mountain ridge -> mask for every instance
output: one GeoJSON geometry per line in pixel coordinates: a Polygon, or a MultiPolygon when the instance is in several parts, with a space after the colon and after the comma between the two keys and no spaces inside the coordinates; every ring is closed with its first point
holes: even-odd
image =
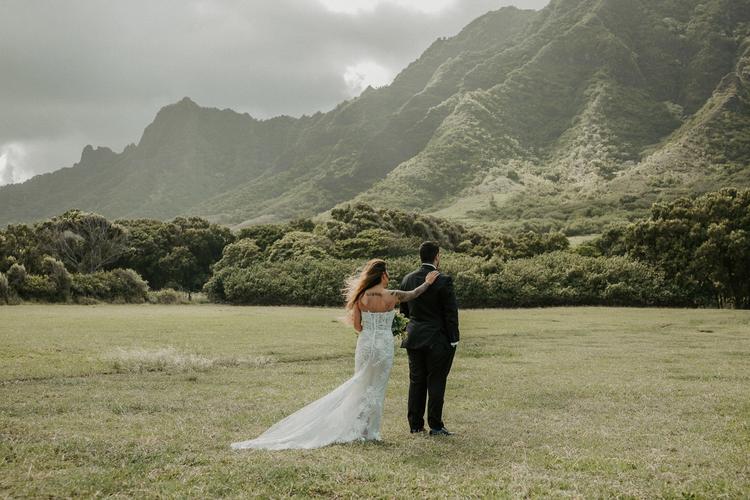
{"type": "Polygon", "coordinates": [[[190,214],[233,225],[278,221],[318,214],[351,200],[434,213],[469,223],[490,223],[510,228],[563,229],[572,234],[596,231],[611,220],[627,220],[644,213],[650,203],[700,191],[700,183],[720,187],[727,182],[749,186],[748,145],[747,50],[750,33],[750,0],[555,0],[539,12],[505,8],[480,16],[454,37],[438,39],[384,87],[368,90],[325,113],[260,120],[228,109],[202,108],[188,97],[162,108],[137,142],[120,153],[85,149],[81,161],[51,181],[41,175],[21,185],[0,186],[0,224],[45,217],[75,206],[113,217],[171,217],[190,214]],[[678,174],[686,162],[694,166],[688,174],[678,174]],[[722,84],[733,98],[721,101],[722,84]],[[44,207],[33,206],[32,199],[45,199],[44,207]],[[697,126],[703,119],[710,127],[697,126]]]}

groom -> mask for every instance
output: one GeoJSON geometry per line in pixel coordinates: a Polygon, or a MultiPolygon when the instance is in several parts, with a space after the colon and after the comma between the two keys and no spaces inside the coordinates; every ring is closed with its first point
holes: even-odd
{"type": "MultiPolygon", "coordinates": [[[[400,304],[401,313],[410,318],[407,328],[408,334],[400,347],[407,349],[409,364],[410,381],[408,401],[408,419],[412,433],[424,432],[424,413],[428,394],[427,419],[431,435],[452,435],[444,426],[442,419],[442,411],[447,377],[451,367],[459,337],[457,304],[451,276],[441,274],[425,293],[414,300],[400,304]]],[[[427,274],[439,268],[440,256],[439,246],[435,242],[428,241],[421,244],[419,251],[422,264],[420,268],[406,276],[401,283],[400,289],[406,291],[413,290],[424,282],[427,274]]]]}

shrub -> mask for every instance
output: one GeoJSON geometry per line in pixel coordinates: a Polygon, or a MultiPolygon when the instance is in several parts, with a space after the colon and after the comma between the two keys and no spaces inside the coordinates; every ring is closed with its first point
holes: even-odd
{"type": "Polygon", "coordinates": [[[355,270],[357,262],[329,259],[301,258],[284,262],[270,262],[245,268],[235,268],[223,276],[223,287],[226,300],[232,303],[241,304],[277,305],[288,304],[319,306],[340,306],[343,302],[341,291],[345,278],[355,270]]]}
{"type": "Polygon", "coordinates": [[[87,274],[73,274],[71,290],[73,296],[79,303],[83,297],[104,301],[112,301],[132,303],[141,303],[147,298],[148,285],[136,272],[130,269],[116,269],[112,271],[87,274]]]}
{"type": "MultiPolygon", "coordinates": [[[[455,290],[460,307],[468,308],[485,307],[530,307],[576,305],[649,306],[679,303],[680,297],[665,283],[664,274],[651,266],[625,257],[588,257],[566,252],[554,252],[534,257],[509,261],[490,260],[453,253],[445,253],[442,264],[442,271],[453,276],[455,290]]],[[[365,260],[314,259],[303,258],[282,262],[261,263],[245,268],[225,268],[209,283],[220,283],[222,287],[221,300],[239,304],[340,306],[342,302],[340,291],[346,278],[357,271],[365,260]]],[[[415,258],[401,258],[387,259],[392,288],[397,288],[401,279],[419,265],[415,258]]],[[[214,301],[218,297],[210,290],[206,290],[214,301]]]]}
{"type": "Polygon", "coordinates": [[[166,288],[158,291],[149,291],[147,294],[147,299],[149,303],[156,304],[164,304],[168,305],[181,304],[185,304],[190,302],[188,299],[187,294],[170,288],[166,288]]]}
{"type": "Polygon", "coordinates": [[[238,268],[232,267],[227,267],[215,272],[211,278],[205,283],[202,290],[211,302],[227,302],[224,283],[225,279],[238,270],[238,268]]]}
{"type": "Polygon", "coordinates": [[[101,303],[101,301],[91,297],[86,297],[82,296],[75,299],[77,304],[82,305],[96,305],[101,303]]]}
{"type": "Polygon", "coordinates": [[[467,270],[461,271],[454,276],[454,290],[458,299],[459,307],[490,307],[494,298],[488,293],[488,278],[475,270],[467,270]]]}
{"type": "Polygon", "coordinates": [[[6,275],[9,285],[11,289],[18,293],[22,288],[27,276],[27,272],[25,267],[23,264],[13,263],[7,271],[6,275]]]}
{"type": "Polygon", "coordinates": [[[268,251],[268,259],[272,261],[284,261],[302,257],[325,258],[329,256],[333,247],[332,241],[325,237],[311,233],[297,231],[293,231],[284,235],[284,237],[272,244],[268,251]]]}
{"type": "Polygon", "coordinates": [[[491,306],[533,307],[542,306],[572,305],[651,306],[669,304],[674,300],[673,294],[665,282],[664,274],[647,264],[623,257],[589,257],[563,252],[557,252],[520,260],[508,261],[500,272],[489,277],[489,293],[492,298],[491,306]]]}
{"type": "Polygon", "coordinates": [[[246,238],[247,239],[241,239],[225,247],[222,254],[222,258],[214,266],[214,272],[219,271],[224,268],[232,266],[241,267],[248,267],[262,258],[262,252],[255,240],[246,238]]]}
{"type": "MultiPolygon", "coordinates": [[[[278,305],[289,304],[297,304],[292,297],[294,291],[297,287],[295,281],[296,277],[286,274],[276,275],[261,266],[257,268],[237,268],[227,275],[222,282],[224,296],[227,301],[234,304],[278,305]]],[[[211,296],[213,292],[209,289],[207,293],[211,296]]]]}
{"type": "Polygon", "coordinates": [[[148,285],[137,272],[131,269],[115,269],[109,273],[112,278],[112,285],[111,289],[115,300],[120,299],[126,302],[143,302],[146,298],[148,289],[148,285]]]}
{"type": "Polygon", "coordinates": [[[370,229],[381,229],[406,238],[415,238],[420,241],[431,240],[438,242],[443,248],[452,249],[461,242],[467,239],[467,231],[463,226],[448,220],[416,213],[409,213],[398,210],[376,208],[363,203],[343,205],[333,209],[330,213],[332,220],[318,226],[315,231],[320,233],[335,241],[352,238],[363,231],[370,229]]]}
{"type": "Polygon", "coordinates": [[[44,256],[41,267],[44,273],[40,275],[28,273],[22,264],[13,264],[8,271],[6,280],[8,291],[5,295],[8,299],[13,293],[18,297],[29,300],[48,301],[65,301],[69,297],[70,287],[70,275],[61,262],[49,256],[44,256]]]}
{"type": "Polygon", "coordinates": [[[420,241],[414,238],[407,238],[401,237],[391,232],[378,228],[364,230],[358,233],[355,237],[336,241],[333,253],[338,257],[343,258],[383,258],[407,255],[415,252],[415,249],[419,247],[420,241]]]}
{"type": "Polygon", "coordinates": [[[590,245],[590,250],[597,251],[604,255],[622,254],[646,262],[662,270],[669,279],[670,285],[681,297],[682,302],[692,305],[725,306],[750,309],[750,197],[750,190],[740,191],[729,187],[716,192],[709,193],[693,199],[681,198],[666,204],[658,203],[653,205],[650,218],[622,227],[611,228],[590,245]]]}
{"type": "Polygon", "coordinates": [[[237,233],[237,240],[250,239],[254,240],[263,253],[274,243],[282,238],[288,230],[286,226],[279,224],[260,224],[243,228],[237,233]]]}
{"type": "Polygon", "coordinates": [[[58,299],[58,293],[56,285],[49,277],[40,275],[28,274],[18,293],[24,299],[29,299],[43,301],[54,301],[58,299]]]}
{"type": "Polygon", "coordinates": [[[70,296],[70,292],[72,280],[70,274],[67,270],[62,262],[49,256],[45,256],[42,261],[42,267],[44,275],[55,285],[55,292],[52,299],[66,301],[70,296]]]}
{"type": "Polygon", "coordinates": [[[0,300],[7,304],[8,302],[10,289],[9,288],[8,280],[4,274],[0,273],[0,300]]]}
{"type": "Polygon", "coordinates": [[[0,272],[8,273],[7,272],[7,271],[13,264],[17,263],[17,259],[14,256],[10,255],[0,259],[0,272]]]}

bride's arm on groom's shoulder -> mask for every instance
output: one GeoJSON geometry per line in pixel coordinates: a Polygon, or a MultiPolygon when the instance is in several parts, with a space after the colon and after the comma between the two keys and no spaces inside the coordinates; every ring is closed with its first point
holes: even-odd
{"type": "MultiPolygon", "coordinates": [[[[398,306],[400,311],[405,317],[409,318],[409,307],[405,302],[397,301],[398,306]]],[[[408,280],[409,276],[406,276],[402,281],[399,288],[401,291],[405,291],[408,287],[408,280]]]]}

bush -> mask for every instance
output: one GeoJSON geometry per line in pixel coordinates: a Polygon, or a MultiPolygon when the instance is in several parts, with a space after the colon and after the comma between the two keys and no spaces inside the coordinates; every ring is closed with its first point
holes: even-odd
{"type": "MultiPolygon", "coordinates": [[[[491,260],[446,252],[441,265],[443,273],[453,276],[455,290],[460,308],[488,307],[529,307],[577,305],[650,306],[680,303],[680,298],[665,282],[664,275],[649,265],[623,257],[588,257],[566,252],[555,252],[529,258],[509,261],[491,260]]],[[[283,262],[260,263],[246,268],[225,268],[207,284],[209,298],[237,304],[340,306],[343,301],[340,293],[344,280],[364,264],[364,260],[322,259],[301,258],[283,262]]],[[[397,288],[401,279],[418,266],[417,260],[412,258],[387,259],[392,288],[397,288]]]]}
{"type": "Polygon", "coordinates": [[[414,238],[420,241],[429,240],[438,242],[443,248],[452,250],[461,242],[467,239],[468,231],[461,225],[448,220],[416,213],[410,213],[398,210],[376,208],[363,203],[357,203],[334,208],[330,213],[332,219],[316,227],[315,231],[334,241],[354,238],[363,231],[373,229],[379,229],[406,238],[414,238]]]}
{"type": "Polygon", "coordinates": [[[243,228],[238,232],[237,237],[238,240],[247,239],[253,240],[264,253],[273,243],[274,243],[282,238],[289,229],[285,226],[280,224],[260,224],[243,228]]]}
{"type": "Polygon", "coordinates": [[[4,274],[0,273],[0,300],[7,304],[8,302],[10,289],[9,288],[8,280],[4,274]]]}
{"type": "Polygon", "coordinates": [[[171,288],[166,288],[158,291],[149,291],[147,294],[147,299],[149,303],[156,304],[174,305],[177,304],[186,304],[190,302],[186,293],[175,290],[171,288]]]}
{"type": "Polygon", "coordinates": [[[726,188],[717,192],[709,193],[693,199],[681,198],[666,204],[657,203],[653,205],[650,218],[633,223],[627,226],[611,228],[589,246],[588,250],[606,255],[626,255],[647,263],[661,270],[668,276],[671,287],[679,292],[683,303],[695,306],[711,306],[745,308],[750,310],[750,194],[750,190],[739,190],[726,188]]]}
{"type": "Polygon", "coordinates": [[[0,290],[0,298],[7,302],[10,298],[53,302],[57,301],[65,301],[69,297],[70,285],[70,275],[62,263],[49,256],[45,256],[42,262],[43,275],[29,274],[23,265],[15,263],[9,268],[7,275],[3,277],[4,283],[0,283],[0,287],[6,290],[0,290]]]}
{"type": "Polygon", "coordinates": [[[420,243],[417,239],[400,237],[393,233],[379,228],[377,229],[368,229],[360,232],[353,238],[343,239],[335,242],[334,254],[338,257],[343,258],[383,258],[406,255],[414,253],[415,249],[419,247],[420,243]]]}
{"type": "Polygon", "coordinates": [[[23,264],[13,263],[7,271],[6,275],[10,288],[18,294],[22,288],[27,276],[27,272],[25,267],[23,264]]]}
{"type": "Polygon", "coordinates": [[[77,302],[81,302],[81,298],[94,299],[103,301],[114,302],[139,303],[144,301],[147,297],[148,285],[136,272],[130,269],[116,269],[112,271],[87,274],[73,274],[71,290],[73,296],[77,302]]]}
{"type": "Polygon", "coordinates": [[[454,278],[454,290],[458,299],[459,307],[490,307],[493,302],[493,298],[488,291],[488,281],[487,277],[476,271],[473,270],[459,271],[454,278]]]}
{"type": "Polygon", "coordinates": [[[248,267],[262,258],[262,251],[254,239],[241,239],[233,243],[226,246],[223,251],[221,260],[216,263],[213,268],[214,272],[220,271],[221,269],[232,266],[239,267],[248,267]]]}
{"type": "Polygon", "coordinates": [[[58,298],[58,294],[56,285],[51,279],[46,276],[30,274],[26,276],[26,278],[18,293],[24,299],[35,300],[49,302],[56,301],[58,298]]]}
{"type": "Polygon", "coordinates": [[[563,252],[558,252],[507,262],[500,272],[489,277],[490,306],[530,307],[570,305],[651,306],[671,304],[676,299],[665,281],[664,274],[649,265],[623,257],[589,257],[563,252]]]}
{"type": "MultiPolygon", "coordinates": [[[[236,268],[229,270],[222,278],[225,301],[237,304],[280,305],[289,304],[319,306],[339,306],[344,303],[341,293],[345,278],[354,272],[358,264],[353,261],[326,259],[301,258],[284,262],[268,262],[246,268],[236,268]]],[[[206,292],[212,294],[211,289],[206,292]]]]}
{"type": "Polygon", "coordinates": [[[211,278],[205,283],[202,290],[211,302],[215,302],[219,303],[227,301],[224,284],[225,279],[230,276],[240,268],[228,267],[215,272],[211,278]]]}
{"type": "Polygon", "coordinates": [[[7,271],[13,264],[17,263],[17,259],[14,256],[10,255],[5,257],[0,257],[0,272],[7,273],[7,271]]]}
{"type": "Polygon", "coordinates": [[[45,256],[42,261],[42,267],[44,275],[54,284],[55,292],[50,300],[55,300],[66,301],[70,296],[70,291],[72,282],[72,278],[62,262],[49,256],[45,256]]]}
{"type": "Polygon", "coordinates": [[[271,245],[268,251],[268,259],[272,261],[285,261],[297,258],[304,257],[325,258],[329,256],[333,248],[333,243],[328,238],[311,233],[296,231],[285,234],[285,236],[271,245]]]}
{"type": "MultiPolygon", "coordinates": [[[[528,258],[503,262],[497,258],[489,260],[456,253],[446,253],[441,264],[442,272],[453,276],[456,295],[460,307],[532,307],[574,305],[649,306],[670,304],[679,298],[665,282],[664,275],[649,265],[624,257],[588,257],[566,252],[555,252],[528,258]]],[[[211,300],[229,302],[234,304],[342,306],[341,289],[346,278],[357,271],[365,260],[317,259],[306,257],[282,262],[262,262],[243,268],[225,267],[207,283],[205,290],[211,300]]],[[[396,288],[403,277],[418,267],[418,259],[401,257],[387,260],[392,288],[396,288]]]]}

